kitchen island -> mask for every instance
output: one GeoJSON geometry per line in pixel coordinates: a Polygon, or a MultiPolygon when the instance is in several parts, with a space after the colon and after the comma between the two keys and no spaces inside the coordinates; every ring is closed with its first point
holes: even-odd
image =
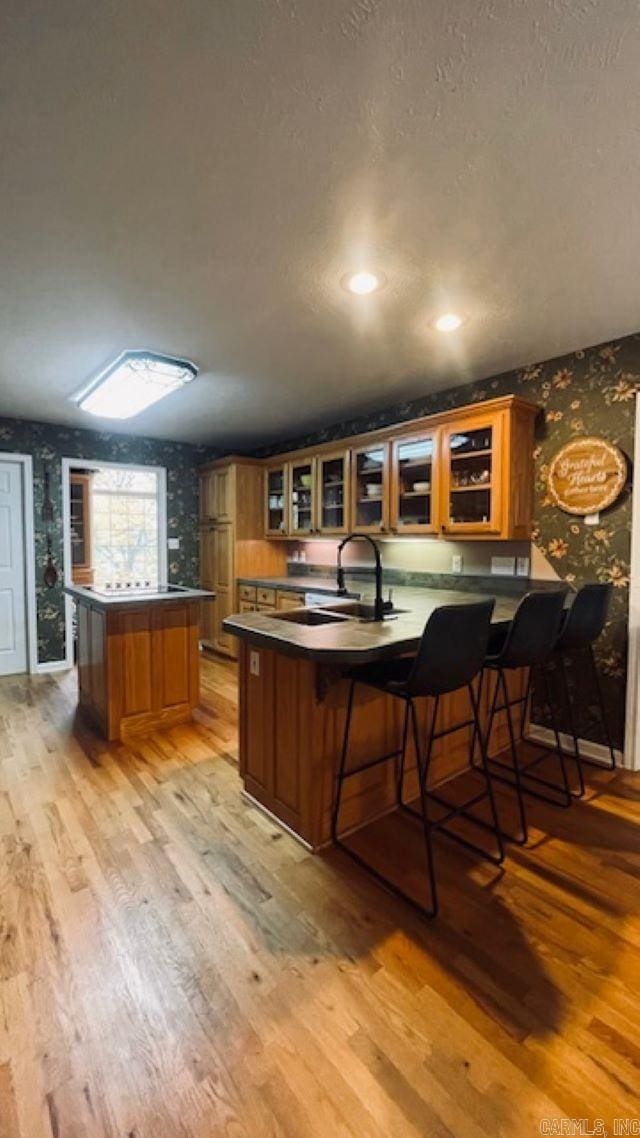
{"type": "MultiPolygon", "coordinates": [[[[291,831],[313,851],[330,843],[331,806],[345,720],[348,686],[345,669],[415,652],[429,614],[439,605],[469,603],[483,598],[479,594],[421,588],[397,590],[398,607],[389,621],[361,622],[359,602],[328,599],[327,605],[275,614],[254,612],[231,616],[225,622],[225,629],[239,638],[240,746],[240,771],[246,795],[291,831]]],[[[400,702],[372,689],[358,687],[349,749],[353,766],[399,747],[402,712],[400,702]]],[[[395,807],[395,796],[392,763],[372,768],[349,780],[344,796],[343,827],[354,831],[395,807]]],[[[432,767],[434,784],[452,777],[468,765],[470,734],[468,727],[436,742],[432,767]]],[[[464,689],[441,698],[439,728],[468,718],[467,693],[464,689]]],[[[497,598],[493,619],[496,626],[511,619],[518,602],[516,597],[497,598]]],[[[503,749],[507,742],[505,717],[503,713],[496,715],[490,743],[493,754],[503,749]]],[[[417,793],[415,754],[410,743],[407,753],[407,791],[417,793]]],[[[510,696],[524,693],[527,677],[523,669],[510,675],[510,696]]],[[[417,700],[419,719],[425,730],[431,700],[417,700]]],[[[488,720],[489,693],[487,684],[481,694],[481,717],[488,720]]]]}
{"type": "Polygon", "coordinates": [[[212,592],[169,585],[149,589],[113,590],[71,585],[64,590],[75,601],[77,614],[77,660],[80,710],[108,741],[122,741],[188,720],[199,701],[199,625],[201,604],[215,599],[212,592]]]}

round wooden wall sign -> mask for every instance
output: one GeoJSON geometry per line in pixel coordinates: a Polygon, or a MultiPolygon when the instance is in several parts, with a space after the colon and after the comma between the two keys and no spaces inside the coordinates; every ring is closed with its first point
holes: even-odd
{"type": "Polygon", "coordinates": [[[604,439],[596,437],[585,436],[576,438],[564,445],[556,454],[550,464],[548,479],[549,492],[555,503],[566,512],[577,515],[588,515],[597,513],[609,506],[618,498],[626,482],[627,468],[625,456],[616,446],[604,439]]]}

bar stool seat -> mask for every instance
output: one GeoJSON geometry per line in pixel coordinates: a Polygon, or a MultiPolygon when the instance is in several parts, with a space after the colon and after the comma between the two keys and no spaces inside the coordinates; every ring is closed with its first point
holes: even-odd
{"type": "Polygon", "coordinates": [[[496,714],[506,711],[511,763],[506,763],[496,756],[486,755],[492,777],[514,789],[516,793],[520,828],[519,837],[502,831],[502,837],[524,845],[528,839],[528,827],[524,798],[525,793],[556,806],[569,807],[572,796],[549,686],[546,665],[553,651],[562,621],[566,590],[532,591],[523,597],[510,624],[491,638],[483,671],[495,673],[495,679],[487,730],[487,750],[490,746],[492,729],[496,714]],[[514,707],[521,706],[520,740],[524,740],[524,728],[531,696],[532,669],[539,666],[544,680],[546,701],[555,737],[556,748],[546,748],[525,763],[519,755],[512,713],[514,707]],[[505,673],[519,668],[529,668],[529,673],[524,695],[510,699],[505,673]],[[533,772],[532,768],[557,753],[561,775],[561,786],[533,772]],[[498,703],[500,690],[503,696],[503,703],[498,703]]]}
{"type": "Polygon", "coordinates": [[[434,831],[440,831],[466,848],[497,864],[502,862],[504,855],[479,716],[479,692],[474,691],[473,682],[479,675],[486,652],[494,600],[482,602],[443,606],[432,613],[425,627],[416,656],[399,658],[350,670],[348,676],[350,683],[343,742],[332,814],[332,838],[357,864],[382,884],[426,916],[433,917],[439,911],[432,839],[434,831]],[[396,804],[399,809],[421,821],[425,846],[429,892],[428,904],[424,906],[344,842],[339,826],[343,787],[347,780],[373,767],[391,761],[395,762],[396,804]],[[349,738],[354,708],[354,692],[359,683],[404,701],[405,707],[400,745],[397,749],[353,766],[348,765],[349,738]],[[468,727],[473,727],[473,748],[480,739],[482,791],[456,805],[428,787],[429,769],[434,744],[437,739],[468,727]],[[440,696],[467,687],[470,706],[470,717],[443,730],[436,730],[440,696]],[[493,833],[497,852],[488,851],[447,828],[447,823],[461,816],[493,833]],[[405,761],[410,724],[412,729],[419,785],[419,809],[404,801],[405,761]],[[424,749],[421,744],[415,699],[429,696],[434,700],[424,749]],[[472,815],[471,808],[485,799],[489,803],[491,823],[472,815]],[[439,818],[430,817],[428,807],[432,801],[445,811],[439,818]]]}

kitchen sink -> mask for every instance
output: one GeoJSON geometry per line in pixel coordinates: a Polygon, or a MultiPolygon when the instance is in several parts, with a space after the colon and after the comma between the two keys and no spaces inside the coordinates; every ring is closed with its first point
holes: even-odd
{"type": "MultiPolygon", "coordinates": [[[[374,607],[373,602],[353,601],[346,601],[339,604],[339,608],[336,606],[335,612],[348,619],[363,621],[374,621],[374,607]]],[[[392,608],[385,612],[385,619],[390,619],[408,610],[392,608]]]]}
{"type": "Polygon", "coordinates": [[[299,609],[294,609],[287,612],[280,612],[273,614],[269,614],[275,619],[286,621],[309,626],[316,626],[334,623],[339,623],[352,619],[351,614],[345,613],[330,612],[319,608],[299,609]]]}

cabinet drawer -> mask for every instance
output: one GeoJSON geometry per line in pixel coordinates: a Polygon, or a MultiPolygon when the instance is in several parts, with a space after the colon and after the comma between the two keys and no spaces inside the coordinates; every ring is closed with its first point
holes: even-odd
{"type": "Polygon", "coordinates": [[[276,600],[276,592],[274,588],[261,587],[257,587],[257,600],[259,604],[275,606],[276,600]]]}
{"type": "Polygon", "coordinates": [[[272,604],[258,603],[256,607],[258,611],[265,612],[276,612],[276,607],[275,603],[272,604]]]}
{"type": "Polygon", "coordinates": [[[297,608],[304,605],[304,594],[287,591],[277,591],[276,602],[277,609],[282,610],[287,610],[297,608]]]}
{"type": "Polygon", "coordinates": [[[244,613],[254,611],[256,606],[253,602],[249,601],[239,600],[239,612],[244,613]]]}
{"type": "Polygon", "coordinates": [[[241,601],[249,601],[256,602],[256,587],[254,586],[243,584],[238,585],[238,596],[241,601]]]}

